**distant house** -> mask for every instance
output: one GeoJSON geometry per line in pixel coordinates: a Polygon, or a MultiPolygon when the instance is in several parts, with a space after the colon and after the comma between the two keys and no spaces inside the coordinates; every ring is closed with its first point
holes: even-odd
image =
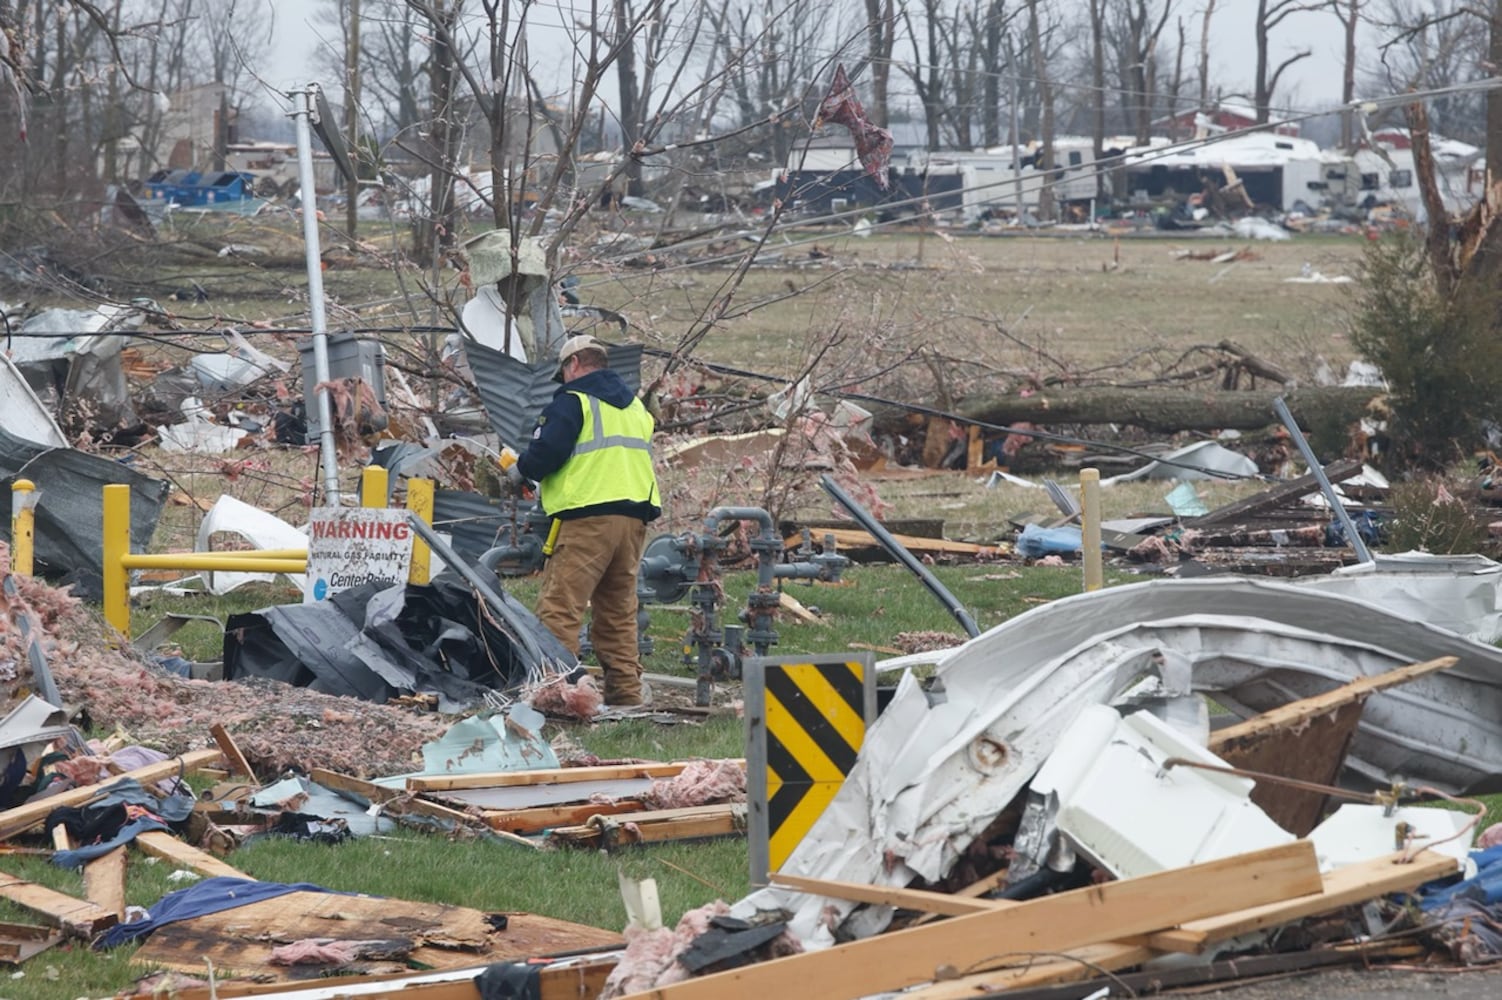
{"type": "MultiPolygon", "coordinates": [[[[1251,106],[1222,102],[1207,110],[1190,109],[1154,120],[1150,125],[1152,134],[1178,141],[1240,131],[1258,125],[1256,111],[1251,106]]],[[[1301,133],[1298,124],[1285,122],[1277,124],[1266,130],[1279,135],[1297,137],[1301,133]]]]}
{"type": "MultiPolygon", "coordinates": [[[[176,92],[167,96],[170,106],[163,116],[161,129],[152,148],[146,151],[148,166],[186,170],[201,169],[213,162],[223,98],[227,92],[226,85],[210,83],[176,92]]],[[[231,106],[226,110],[225,134],[228,142],[236,141],[237,111],[231,106]]]]}

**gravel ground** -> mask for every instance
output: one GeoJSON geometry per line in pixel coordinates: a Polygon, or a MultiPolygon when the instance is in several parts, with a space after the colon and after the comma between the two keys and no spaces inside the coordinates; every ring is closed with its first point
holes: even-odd
{"type": "Polygon", "coordinates": [[[1227,986],[1204,993],[1203,988],[1177,991],[1167,995],[1190,995],[1211,1000],[1312,1000],[1343,1000],[1350,997],[1366,1000],[1403,1000],[1438,997],[1460,1000],[1497,1000],[1502,997],[1502,968],[1476,968],[1450,972],[1389,970],[1336,970],[1266,979],[1240,986],[1227,986]]]}

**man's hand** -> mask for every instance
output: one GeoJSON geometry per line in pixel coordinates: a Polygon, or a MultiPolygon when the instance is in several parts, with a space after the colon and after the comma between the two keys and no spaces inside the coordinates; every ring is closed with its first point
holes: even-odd
{"type": "Polygon", "coordinates": [[[521,496],[527,481],[520,471],[516,463],[512,463],[503,470],[504,481],[512,495],[521,496]]]}

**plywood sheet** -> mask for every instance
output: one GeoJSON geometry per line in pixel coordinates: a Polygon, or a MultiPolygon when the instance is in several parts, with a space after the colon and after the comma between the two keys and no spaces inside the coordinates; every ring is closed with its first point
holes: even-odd
{"type": "Polygon", "coordinates": [[[331,970],[322,966],[281,967],[270,964],[271,950],[278,944],[306,938],[365,940],[410,937],[419,942],[410,959],[435,969],[457,968],[571,950],[621,946],[620,934],[593,927],[531,914],[507,914],[506,930],[494,930],[481,910],[376,897],[297,891],[272,899],[168,925],[155,932],[132,957],[133,962],[188,972],[202,972],[208,959],[223,976],[256,976],[278,981],[318,978],[331,970]]]}

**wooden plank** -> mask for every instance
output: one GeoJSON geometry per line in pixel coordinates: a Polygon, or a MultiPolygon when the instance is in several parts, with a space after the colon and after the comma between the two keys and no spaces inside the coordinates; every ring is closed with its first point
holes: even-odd
{"type": "Polygon", "coordinates": [[[210,727],[210,734],[222,752],[229,765],[231,773],[243,776],[252,782],[259,783],[250,764],[222,724],[216,724],[210,727]]]}
{"type": "Polygon", "coordinates": [[[1459,865],[1455,858],[1426,849],[1409,864],[1400,864],[1401,852],[1340,868],[1325,875],[1321,891],[1314,895],[1274,902],[1189,922],[1178,928],[1154,933],[1147,938],[1147,945],[1159,950],[1196,953],[1203,950],[1209,943],[1320,914],[1392,893],[1410,891],[1423,883],[1457,872],[1459,865]]]}
{"type": "Polygon", "coordinates": [[[216,748],[193,751],[171,759],[154,763],[109,778],[107,782],[75,788],[43,799],[27,803],[0,813],[0,839],[7,839],[42,823],[50,812],[61,806],[82,806],[103,794],[105,787],[122,777],[131,777],[147,788],[159,781],[188,773],[194,773],[200,768],[221,760],[221,751],[216,748]]]}
{"type": "Polygon", "coordinates": [[[816,879],[781,873],[772,873],[770,882],[825,897],[900,908],[947,916],[958,916],[980,912],[986,912],[1017,905],[1014,901],[996,901],[934,891],[816,879]]]}
{"type": "Polygon", "coordinates": [[[118,918],[123,918],[126,905],[125,895],[126,849],[123,845],[86,863],[84,867],[84,879],[85,897],[105,911],[113,914],[118,918]]]}
{"type": "Polygon", "coordinates": [[[89,940],[96,934],[118,922],[117,916],[89,900],[82,900],[0,871],[0,896],[36,913],[50,924],[61,928],[68,933],[89,940]]]}
{"type": "Polygon", "coordinates": [[[1314,847],[1306,840],[1271,849],[1053,895],[990,912],[974,913],[811,952],[697,978],[636,995],[657,1000],[716,1000],[727,996],[768,995],[853,998],[934,981],[938,959],[961,970],[999,954],[1014,952],[1057,952],[1131,935],[1161,930],[1174,924],[1322,891],[1314,847]]]}
{"type": "Polygon", "coordinates": [[[617,815],[639,813],[646,809],[640,801],[627,799],[608,803],[578,803],[569,805],[533,807],[510,810],[484,810],[481,814],[486,824],[497,830],[504,830],[519,834],[534,834],[543,832],[555,827],[581,825],[596,815],[617,815]]]}
{"type": "MultiPolygon", "coordinates": [[[[972,543],[926,538],[908,535],[893,535],[908,551],[935,554],[970,555],[992,555],[1005,550],[1005,546],[988,546],[972,543]]],[[[839,549],[868,548],[879,546],[875,538],[862,529],[827,529],[820,533],[833,536],[839,549]]],[[[801,544],[801,538],[784,539],[789,548],[801,544]]]]}
{"type": "Polygon", "coordinates": [[[1288,729],[1340,706],[1366,698],[1371,694],[1455,665],[1459,658],[1446,656],[1394,669],[1381,674],[1362,677],[1322,694],[1292,702],[1237,724],[1212,732],[1207,748],[1218,754],[1235,742],[1251,738],[1270,731],[1288,729]]]}
{"type": "MultiPolygon", "coordinates": [[[[1320,487],[1312,472],[1216,509],[1204,515],[1186,520],[1183,525],[1192,528],[1228,523],[1278,507],[1306,494],[1318,491],[1320,487]]],[[[1360,459],[1342,459],[1325,466],[1323,470],[1330,482],[1336,483],[1360,471],[1363,464],[1360,459]]]]}
{"type": "Polygon", "coordinates": [[[51,833],[51,837],[54,847],[58,851],[67,851],[72,849],[72,845],[70,835],[66,827],[60,823],[52,828],[51,833]]]}
{"type": "MultiPolygon", "coordinates": [[[[425,792],[533,785],[549,785],[589,781],[672,777],[681,773],[688,763],[680,761],[665,763],[638,763],[562,768],[529,771],[481,772],[467,774],[418,776],[408,778],[405,785],[408,791],[425,792]]],[[[744,759],[739,759],[740,765],[744,768],[744,759]]]]}
{"type": "Polygon", "coordinates": [[[489,828],[482,817],[410,796],[406,793],[357,778],[314,767],[310,773],[312,780],[329,788],[354,794],[367,802],[379,804],[393,816],[414,815],[427,817],[453,829],[483,827],[494,837],[535,850],[542,850],[541,844],[507,831],[489,828]]]}
{"type": "Polygon", "coordinates": [[[230,865],[219,858],[195,846],[180,840],[169,832],[157,830],[144,832],[136,836],[135,843],[142,852],[199,873],[207,877],[220,876],[251,880],[255,879],[230,865]]]}
{"type": "Polygon", "coordinates": [[[634,813],[617,822],[601,816],[602,822],[555,828],[548,833],[549,841],[570,846],[607,846],[720,836],[744,833],[746,826],[744,803],[728,803],[714,805],[634,813]]]}
{"type": "Polygon", "coordinates": [[[782,590],[778,595],[779,607],[800,621],[811,624],[821,623],[822,619],[808,610],[803,604],[794,597],[782,590]]]}

